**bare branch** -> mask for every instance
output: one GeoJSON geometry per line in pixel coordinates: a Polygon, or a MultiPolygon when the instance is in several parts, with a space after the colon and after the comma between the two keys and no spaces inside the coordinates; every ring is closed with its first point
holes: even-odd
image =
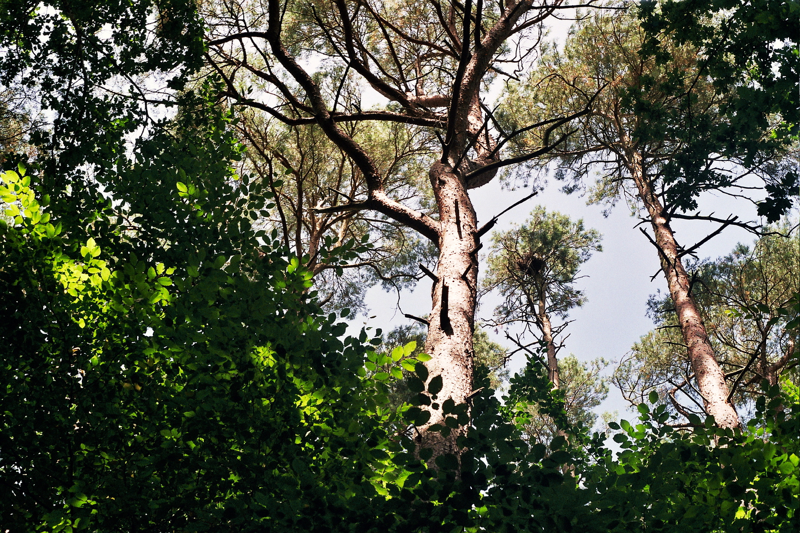
{"type": "Polygon", "coordinates": [[[426,326],[430,325],[429,321],[414,315],[408,314],[407,313],[403,315],[407,318],[414,320],[423,324],[426,326]]]}
{"type": "Polygon", "coordinates": [[[515,207],[525,202],[539,193],[536,191],[508,207],[500,213],[496,215],[488,222],[477,231],[477,236],[480,237],[489,231],[495,225],[499,218],[501,216],[515,207]]]}
{"type": "Polygon", "coordinates": [[[436,283],[437,283],[439,282],[439,278],[423,264],[419,262],[419,266],[423,273],[431,279],[436,283]]]}

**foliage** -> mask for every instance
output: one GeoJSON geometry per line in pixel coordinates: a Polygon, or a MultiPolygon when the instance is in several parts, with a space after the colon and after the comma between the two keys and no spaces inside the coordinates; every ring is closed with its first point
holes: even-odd
{"type": "Polygon", "coordinates": [[[493,341],[489,337],[488,333],[483,328],[476,326],[473,335],[473,343],[474,355],[476,364],[484,366],[488,372],[489,383],[491,388],[500,391],[509,378],[510,372],[507,368],[508,358],[509,360],[508,349],[493,341]]]}
{"type": "Polygon", "coordinates": [[[13,168],[16,160],[23,155],[32,156],[34,151],[33,147],[27,144],[29,131],[35,125],[36,121],[31,108],[28,96],[18,87],[8,87],[0,92],[0,168],[13,168]]]}
{"type": "MultiPolygon", "coordinates": [[[[676,430],[667,424],[669,417],[664,404],[653,409],[645,403],[639,405],[640,423],[633,425],[626,421],[610,424],[617,432],[613,438],[623,449],[617,458],[608,450],[602,451],[597,462],[586,470],[586,488],[598,496],[593,502],[597,509],[596,520],[606,523],[607,531],[618,532],[659,530],[664,531],[688,530],[702,532],[727,531],[795,531],[800,510],[800,451],[796,437],[800,420],[800,405],[795,403],[775,414],[775,409],[788,398],[781,398],[775,387],[758,400],[756,414],[743,433],[715,428],[713,420],[694,417],[689,421],[697,427],[691,431],[676,430]]],[[[659,399],[654,391],[650,396],[651,405],[659,399]]]]}
{"type": "MultiPolygon", "coordinates": [[[[684,528],[686,519],[700,515],[697,530],[763,522],[780,531],[796,517],[796,407],[773,419],[775,405],[763,401],[750,435],[734,436],[709,428],[685,436],[663,428],[663,408],[620,437],[625,451],[619,459],[582,437],[602,461],[589,464],[560,437],[547,444],[525,442],[487,385],[471,402],[470,431],[461,441],[470,453],[437,459],[438,471],[429,470],[416,459],[413,431],[397,433],[398,413],[383,410],[394,372],[358,380],[363,348],[356,340],[338,341],[343,328],[314,313],[314,306],[299,299],[309,278],[277,255],[246,254],[247,232],[215,241],[220,256],[180,262],[179,244],[205,235],[219,239],[211,202],[188,201],[179,170],[168,177],[157,174],[175,188],[161,200],[186,221],[170,248],[152,242],[169,261],[163,267],[113,253],[126,247],[101,249],[96,242],[72,243],[57,221],[48,219],[25,177],[4,175],[4,198],[22,209],[4,235],[4,281],[14,280],[13,307],[4,309],[3,337],[25,339],[4,349],[3,457],[13,458],[3,469],[3,517],[13,529],[112,531],[155,528],[162,530],[348,530],[352,527],[390,531],[459,530],[628,531],[632,522],[684,528]],[[661,477],[666,467],[675,471],[667,483],[661,477]],[[563,473],[564,465],[572,465],[576,476],[563,473]],[[727,446],[713,445],[717,433],[727,446]]],[[[537,402],[553,417],[567,416],[557,392],[549,392],[542,362],[532,361],[527,372],[513,379],[507,405],[537,402]]],[[[368,354],[367,363],[415,365],[417,402],[436,396],[436,379],[425,387],[424,367],[408,358],[412,345],[388,355],[368,354]]],[[[440,406],[456,424],[467,413],[446,401],[440,406]]],[[[425,413],[409,408],[405,419],[416,424],[425,413]]],[[[137,242],[145,252],[149,241],[141,238],[150,224],[142,223],[137,242]]],[[[200,197],[204,188],[199,178],[191,184],[200,197]]],[[[232,200],[242,193],[222,186],[232,200]]],[[[166,214],[152,206],[153,221],[166,214]]]]}
{"type": "MultiPolygon", "coordinates": [[[[604,369],[608,366],[608,362],[601,358],[586,362],[579,361],[573,354],[558,360],[561,395],[568,425],[565,427],[580,427],[590,432],[594,427],[598,417],[594,411],[608,395],[607,379],[600,376],[604,369]]],[[[533,442],[548,444],[563,428],[558,427],[552,416],[541,410],[536,403],[529,403],[525,409],[526,413],[519,412],[517,424],[521,424],[525,435],[533,442]]]]}
{"type": "MultiPolygon", "coordinates": [[[[508,381],[510,372],[506,367],[508,350],[490,339],[486,331],[476,326],[473,336],[475,354],[474,358],[476,366],[482,368],[488,373],[489,386],[494,390],[501,390],[508,381]]],[[[413,346],[412,350],[425,345],[426,333],[424,327],[418,324],[396,327],[386,334],[382,340],[381,350],[388,352],[399,346],[413,346]]],[[[410,401],[414,394],[408,389],[408,381],[415,369],[414,363],[407,363],[396,369],[389,368],[377,369],[386,372],[393,372],[396,377],[402,380],[393,383],[391,405],[399,406],[410,401]]]]}
{"type": "MultiPolygon", "coordinates": [[[[553,132],[546,126],[532,129],[515,140],[522,152],[539,143],[542,136],[570,133],[555,151],[531,164],[543,169],[558,158],[556,177],[566,182],[565,189],[570,192],[591,186],[591,200],[614,204],[621,198],[635,199],[638,193],[633,186],[637,152],[641,157],[641,172],[654,183],[653,187],[670,218],[698,209],[698,198],[705,190],[737,190],[744,177],[758,177],[768,192],[782,197],[778,216],[790,207],[783,201],[793,194],[791,180],[796,166],[778,163],[792,151],[791,142],[732,141],[739,138],[731,131],[729,114],[738,105],[739,79],[719,84],[715,78],[704,75],[708,65],[701,42],[681,40],[670,33],[660,35],[656,57],[650,56],[653,36],[646,28],[656,31],[657,25],[641,25],[637,16],[646,16],[638,7],[631,7],[624,10],[594,11],[574,25],[563,51],[553,46],[546,47],[539,65],[519,84],[511,84],[506,94],[507,110],[501,117],[512,129],[530,122],[539,122],[554,114],[564,115],[588,105],[592,109],[579,119],[580,126],[570,123],[553,132]],[[520,104],[529,101],[541,102],[537,107],[520,104]],[[594,185],[584,181],[597,175],[594,185]],[[786,189],[775,193],[775,187],[786,189]]],[[[754,137],[775,138],[781,127],[770,120],[772,110],[747,102],[748,119],[736,118],[740,125],[753,123],[754,137]]]]}
{"type": "Polygon", "coordinates": [[[9,289],[3,303],[2,339],[19,339],[0,349],[3,370],[0,443],[3,526],[15,530],[250,530],[278,522],[285,528],[330,521],[341,502],[375,490],[359,481],[374,474],[369,447],[384,438],[392,415],[380,412],[375,401],[386,395],[380,380],[363,385],[359,375],[368,339],[340,339],[346,326],[324,315],[304,295],[310,285],[310,273],[287,261],[269,235],[250,231],[248,215],[264,207],[243,202],[247,177],[233,187],[226,161],[238,157],[224,121],[218,118],[205,124],[179,124],[177,129],[193,132],[182,139],[165,130],[138,144],[135,161],[120,167],[114,201],[98,207],[87,239],[48,213],[48,197],[37,177],[8,171],[3,177],[3,199],[14,222],[2,228],[2,284],[9,289]]]}
{"type": "MultiPolygon", "coordinates": [[[[642,2],[639,17],[647,36],[642,50],[661,65],[668,65],[673,58],[675,49],[663,45],[667,40],[697,47],[703,57],[698,74],[711,79],[716,91],[726,94],[726,100],[718,111],[725,119],[714,123],[701,120],[693,121],[689,129],[673,128],[675,114],[655,108],[642,100],[636,100],[642,111],[659,117],[656,127],[666,127],[682,145],[678,155],[668,163],[665,173],[666,182],[682,185],[674,190],[679,196],[706,178],[710,170],[701,162],[711,154],[743,156],[747,166],[765,154],[776,154],[798,139],[800,119],[796,81],[800,75],[800,57],[797,53],[798,34],[795,22],[800,12],[796,3],[777,0],[762,0],[744,3],[733,3],[726,0],[694,0],[688,2],[662,1],[642,2]]],[[[791,207],[792,197],[797,197],[798,171],[795,164],[781,169],[766,186],[768,198],[759,204],[758,213],[774,223],[791,207]]],[[[682,97],[687,100],[696,97],[692,90],[682,97]]],[[[668,66],[670,76],[683,74],[668,66]]]]}
{"type": "MultiPolygon", "coordinates": [[[[485,372],[477,374],[466,404],[442,398],[443,376],[431,374],[411,343],[382,354],[367,333],[345,339],[341,315],[323,315],[311,289],[312,276],[297,257],[286,257],[280,232],[254,229],[252,221],[270,215],[270,179],[258,183],[230,168],[243,157],[231,133],[231,117],[212,107],[220,92],[211,82],[173,102],[181,111],[172,123],[147,115],[152,98],[102,90],[130,76],[165,75],[174,67],[188,73],[199,63],[200,27],[191,2],[55,2],[38,7],[12,0],[0,11],[3,83],[24,71],[28,85],[41,91],[42,107],[53,111],[54,123],[33,136],[41,161],[2,174],[0,192],[5,219],[0,225],[0,369],[0,517],[8,531],[542,531],[719,530],[790,530],[797,518],[797,388],[785,387],[792,396],[761,402],[747,433],[735,434],[706,427],[684,435],[667,428],[664,409],[642,406],[643,423],[617,436],[625,451],[617,458],[568,420],[563,391],[552,391],[541,358],[531,358],[525,371],[512,379],[505,408],[494,395],[485,372]],[[570,441],[559,436],[544,444],[526,440],[518,424],[531,404],[569,430],[570,441]],[[417,430],[436,410],[445,416],[431,431],[449,435],[466,426],[457,443],[464,453],[439,455],[418,446],[417,430]],[[391,394],[405,378],[413,406],[393,404],[391,394]],[[126,146],[123,135],[137,131],[137,140],[126,146]]],[[[296,52],[324,40],[309,21],[327,4],[311,3],[299,19],[287,21],[289,48],[296,52]]],[[[437,83],[446,87],[458,53],[445,48],[446,56],[425,57],[437,83]]],[[[482,13],[484,25],[498,22],[494,6],[482,13]]],[[[496,359],[502,353],[486,343],[496,359]]]]}
{"type": "MultiPolygon", "coordinates": [[[[38,4],[20,0],[4,1],[0,21],[0,46],[4,50],[0,60],[0,84],[7,87],[16,80],[21,87],[35,90],[42,110],[49,110],[54,117],[51,127],[37,130],[32,139],[34,144],[48,147],[53,153],[60,152],[59,167],[62,172],[72,171],[84,162],[105,168],[122,147],[122,135],[132,132],[153,118],[142,87],[132,83],[141,77],[156,74],[168,77],[172,89],[180,89],[188,74],[199,66],[202,57],[201,24],[191,3],[176,1],[99,2],[59,0],[38,4]],[[85,132],[80,137],[72,132],[85,132]]],[[[46,177],[63,181],[67,175],[46,177]]]]}
{"type": "MultiPolygon", "coordinates": [[[[269,185],[276,207],[269,218],[260,219],[256,224],[268,230],[277,229],[285,247],[293,252],[314,275],[314,283],[327,309],[343,309],[364,310],[363,299],[367,289],[379,282],[386,289],[401,289],[417,283],[417,263],[429,263],[432,244],[425,242],[401,225],[384,217],[352,211],[340,213],[318,213],[314,210],[324,204],[343,204],[367,193],[364,178],[344,152],[331,143],[319,127],[288,127],[250,111],[241,114],[236,130],[248,149],[242,162],[243,172],[252,174],[269,185]],[[349,242],[359,243],[350,250],[347,246],[349,242]]],[[[363,124],[347,125],[349,134],[382,155],[379,160],[387,177],[386,188],[406,200],[412,200],[416,190],[409,182],[409,176],[425,174],[419,165],[428,154],[420,133],[401,124],[363,124]]],[[[259,87],[257,78],[252,82],[259,87]]]]}

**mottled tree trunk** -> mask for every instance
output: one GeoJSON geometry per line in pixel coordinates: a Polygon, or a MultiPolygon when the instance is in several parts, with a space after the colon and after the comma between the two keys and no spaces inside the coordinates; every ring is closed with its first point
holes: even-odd
{"type": "Polygon", "coordinates": [[[630,171],[635,182],[641,199],[650,217],[661,264],[675,308],[684,340],[706,412],[714,417],[718,426],[724,428],[733,428],[740,427],[740,421],[736,410],[728,400],[728,389],[723,372],[717,361],[704,324],[695,302],[690,293],[690,280],[680,258],[679,248],[663,207],[644,173],[640,154],[634,151],[628,157],[630,171]]]}
{"type": "MultiPolygon", "coordinates": [[[[560,389],[560,381],[556,355],[556,349],[553,337],[552,326],[549,316],[546,311],[546,295],[543,287],[538,305],[539,309],[539,320],[541,324],[542,337],[545,343],[547,352],[547,362],[548,378],[553,385],[555,389],[560,389]]],[[[543,281],[540,285],[544,287],[543,281]]]]}
{"type": "Polygon", "coordinates": [[[428,385],[437,375],[442,377],[443,389],[432,398],[432,405],[428,407],[431,414],[429,422],[420,428],[421,445],[432,449],[434,458],[447,453],[460,454],[455,439],[464,432],[464,428],[458,428],[445,437],[439,432],[429,430],[430,426],[436,424],[445,425],[441,405],[450,398],[457,405],[465,404],[472,390],[473,360],[473,347],[472,338],[476,297],[477,263],[477,219],[463,179],[447,165],[437,162],[431,169],[429,175],[439,209],[440,231],[437,278],[432,295],[432,308],[425,350],[432,358],[426,365],[429,372],[428,385]]]}
{"type": "Polygon", "coordinates": [[[560,381],[555,351],[555,347],[552,335],[551,324],[546,314],[543,318],[543,337],[546,344],[547,351],[548,378],[552,384],[553,383],[555,389],[560,389],[560,381]]]}

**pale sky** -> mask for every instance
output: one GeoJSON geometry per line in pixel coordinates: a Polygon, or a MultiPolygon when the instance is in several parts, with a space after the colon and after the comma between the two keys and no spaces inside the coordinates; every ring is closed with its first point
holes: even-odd
{"type": "MultiPolygon", "coordinates": [[[[549,211],[558,211],[575,220],[582,218],[586,227],[598,230],[602,235],[603,252],[597,253],[584,265],[581,274],[587,276],[577,282],[578,287],[585,291],[588,301],[583,307],[573,310],[570,316],[574,321],[565,331],[570,335],[558,356],[563,357],[573,353],[581,360],[589,360],[599,357],[618,362],[639,338],[653,328],[653,324],[645,315],[648,296],[659,290],[666,293],[666,282],[661,273],[651,282],[650,278],[659,270],[657,251],[635,226],[640,221],[632,216],[624,202],[620,202],[606,219],[602,213],[604,206],[586,205],[584,197],[560,193],[558,181],[551,180],[545,190],[500,218],[495,231],[507,230],[512,224],[524,222],[535,205],[542,205],[549,211]]],[[[395,306],[396,296],[376,287],[367,292],[368,318],[359,318],[354,325],[381,328],[386,332],[397,326],[412,323],[395,306]]],[[[493,182],[482,188],[470,192],[481,224],[530,193],[530,189],[504,190],[499,183],[493,182]]],[[[734,201],[725,196],[706,194],[699,203],[704,215],[713,213],[721,218],[734,213],[742,220],[757,220],[755,207],[748,202],[734,201]]],[[[752,243],[755,237],[741,228],[730,227],[698,250],[699,258],[715,258],[730,253],[738,242],[752,243]]],[[[424,278],[416,291],[403,293],[400,302],[403,312],[421,316],[430,312],[430,281],[424,278]]],[[[673,225],[679,243],[685,247],[691,246],[715,229],[718,225],[695,221],[674,221],[673,225]]],[[[620,417],[632,420],[637,416],[625,410],[630,406],[612,384],[606,402],[598,408],[598,413],[618,411],[620,417]]],[[[478,317],[489,317],[500,299],[489,297],[482,299],[478,317]]],[[[517,353],[509,364],[512,374],[524,366],[525,356],[517,353]]],[[[502,333],[487,329],[493,340],[506,347],[512,346],[502,333]]],[[[480,275],[485,273],[485,252],[488,248],[490,235],[483,237],[484,245],[480,275]]]]}
{"type": "MultiPolygon", "coordinates": [[[[549,211],[558,211],[575,220],[582,218],[586,227],[598,230],[602,235],[603,252],[594,254],[580,272],[585,277],[578,282],[578,287],[585,291],[588,301],[583,307],[572,311],[570,317],[573,321],[564,333],[570,335],[558,357],[575,354],[579,360],[590,360],[599,357],[618,362],[638,339],[655,326],[645,315],[647,298],[658,290],[667,294],[666,280],[660,272],[657,251],[635,226],[640,219],[632,217],[624,201],[619,202],[607,218],[602,215],[605,205],[588,205],[578,194],[566,195],[559,191],[560,183],[550,178],[548,187],[533,198],[504,215],[495,227],[495,231],[507,230],[512,224],[523,222],[536,205],[542,205],[549,211]],[[651,277],[658,272],[658,276],[651,282],[651,277]]],[[[403,313],[422,316],[430,312],[430,281],[424,278],[414,292],[403,292],[400,302],[402,312],[396,308],[396,293],[387,293],[377,286],[369,290],[366,299],[369,319],[359,317],[353,324],[355,331],[364,325],[388,331],[398,326],[413,323],[403,313]]],[[[530,189],[507,190],[500,187],[499,179],[470,193],[477,212],[480,225],[530,193],[530,189]]],[[[723,218],[731,214],[738,215],[741,222],[757,220],[755,205],[746,201],[735,201],[725,195],[706,193],[699,201],[702,214],[723,218]]],[[[755,237],[743,229],[730,227],[697,250],[700,258],[715,258],[729,254],[738,242],[752,243],[755,237]]],[[[672,221],[678,243],[687,249],[719,226],[699,221],[672,221]]],[[[597,409],[598,413],[618,411],[620,417],[633,420],[637,415],[626,411],[629,405],[614,386],[610,385],[608,400],[597,409]]],[[[571,21],[560,21],[552,25],[548,38],[563,46],[571,21]]],[[[490,317],[499,299],[489,297],[483,298],[477,317],[490,317]]],[[[524,366],[526,357],[519,353],[509,364],[512,374],[524,366]]],[[[500,331],[486,330],[492,339],[506,347],[512,346],[500,331]]],[[[479,278],[486,272],[485,254],[490,242],[490,235],[485,235],[479,278]]],[[[371,89],[365,87],[365,105],[380,105],[381,98],[370,94],[371,89]]],[[[491,99],[500,96],[500,85],[496,84],[487,96],[491,99]]],[[[616,366],[612,364],[606,371],[610,374],[616,366]]]]}

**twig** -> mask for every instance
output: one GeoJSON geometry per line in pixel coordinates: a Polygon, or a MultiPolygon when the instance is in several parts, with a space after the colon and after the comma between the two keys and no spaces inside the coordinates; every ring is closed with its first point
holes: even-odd
{"type": "Polygon", "coordinates": [[[716,230],[689,248],[682,251],[678,254],[679,258],[685,255],[691,255],[694,251],[707,242],[719,234],[728,226],[734,222],[739,218],[735,216],[728,221],[724,223],[716,230]]]}
{"type": "Polygon", "coordinates": [[[429,321],[411,314],[405,313],[407,314],[404,314],[405,317],[419,322],[427,326],[430,326],[429,321]]]}
{"type": "Polygon", "coordinates": [[[488,222],[477,231],[477,237],[480,237],[489,231],[498,221],[499,217],[538,194],[538,191],[534,191],[534,192],[522,199],[516,202],[495,216],[488,222]]]}
{"type": "Polygon", "coordinates": [[[419,266],[423,273],[430,278],[436,283],[438,283],[439,279],[436,275],[421,263],[419,263],[419,266]]]}
{"type": "Polygon", "coordinates": [[[745,374],[750,368],[757,358],[765,343],[767,339],[762,339],[762,341],[747,364],[739,373],[726,399],[726,403],[730,403],[731,399],[735,392],[738,386],[745,374]]]}
{"type": "Polygon", "coordinates": [[[346,194],[332,187],[328,187],[329,190],[338,194],[348,199],[351,203],[351,204],[356,203],[354,199],[346,194]]]}

